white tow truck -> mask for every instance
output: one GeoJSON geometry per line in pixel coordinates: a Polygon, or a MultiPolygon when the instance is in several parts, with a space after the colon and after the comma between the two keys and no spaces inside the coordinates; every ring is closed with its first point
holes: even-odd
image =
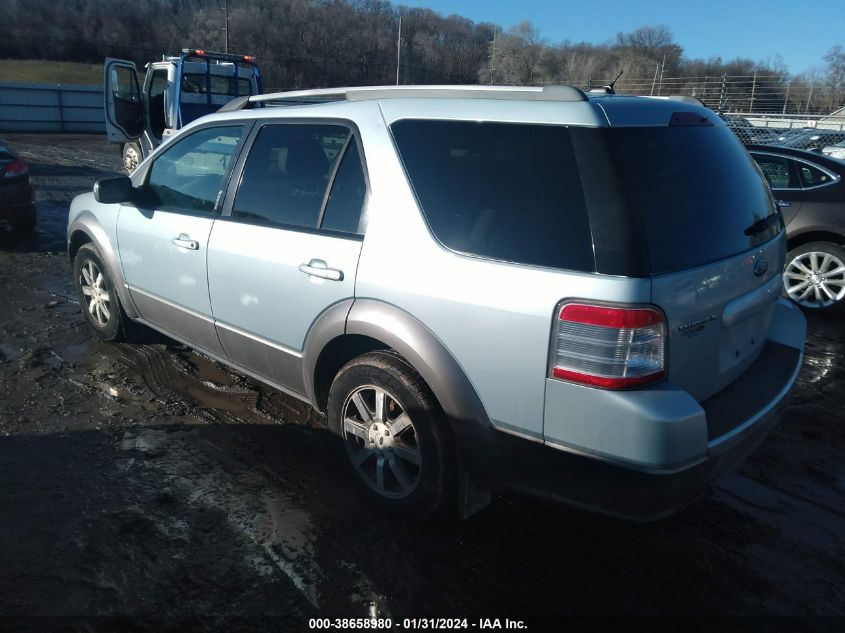
{"type": "Polygon", "coordinates": [[[146,63],[142,89],[135,62],[107,57],[104,69],[104,102],[108,142],[120,144],[124,168],[130,173],[154,149],[176,131],[197,118],[216,111],[225,104],[236,98],[261,93],[260,71],[252,56],[212,52],[207,52],[201,49],[185,49],[177,56],[162,56],[162,61],[146,63]]]}

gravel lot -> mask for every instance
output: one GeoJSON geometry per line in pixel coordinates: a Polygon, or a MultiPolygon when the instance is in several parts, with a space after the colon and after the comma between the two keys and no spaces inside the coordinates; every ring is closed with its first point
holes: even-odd
{"type": "Polygon", "coordinates": [[[845,344],[842,313],[810,315],[806,359],[790,408],[778,429],[740,469],[676,515],[656,524],[632,525],[514,495],[498,496],[489,508],[466,522],[403,526],[365,504],[348,477],[333,439],[320,429],[321,420],[296,401],[166,339],[150,337],[148,344],[118,345],[99,343],[88,333],[74,296],[63,240],[68,204],[74,194],[90,189],[92,181],[119,168],[118,149],[93,136],[12,135],[5,139],[31,163],[38,192],[40,223],[36,237],[25,241],[0,228],[0,615],[144,616],[168,623],[191,622],[202,628],[296,630],[316,615],[363,617],[374,612],[394,618],[556,614],[844,615],[845,609],[845,344]]]}

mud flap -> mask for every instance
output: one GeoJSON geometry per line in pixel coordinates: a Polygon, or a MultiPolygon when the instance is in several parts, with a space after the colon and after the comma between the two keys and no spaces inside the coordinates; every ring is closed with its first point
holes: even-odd
{"type": "Polygon", "coordinates": [[[479,486],[472,480],[459,455],[457,457],[457,498],[458,514],[460,519],[466,519],[485,508],[490,503],[492,496],[490,490],[479,486]]]}

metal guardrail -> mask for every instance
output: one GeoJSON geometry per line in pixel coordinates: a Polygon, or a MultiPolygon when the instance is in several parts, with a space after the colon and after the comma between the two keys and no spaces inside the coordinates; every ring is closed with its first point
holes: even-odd
{"type": "Polygon", "coordinates": [[[0,82],[0,132],[43,132],[66,133],[105,133],[102,87],[59,84],[46,84],[7,82],[0,82]]]}

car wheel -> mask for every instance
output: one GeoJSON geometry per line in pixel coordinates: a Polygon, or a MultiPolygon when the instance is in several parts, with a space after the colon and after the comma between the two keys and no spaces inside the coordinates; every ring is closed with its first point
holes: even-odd
{"type": "Polygon", "coordinates": [[[438,511],[453,489],[454,458],[451,437],[440,408],[428,386],[414,369],[398,354],[388,351],[379,351],[366,354],[351,361],[339,371],[332,384],[329,395],[328,410],[330,425],[340,432],[349,464],[367,495],[383,507],[405,518],[421,520],[438,511]]]}
{"type": "Polygon", "coordinates": [[[784,288],[787,295],[802,308],[809,310],[827,309],[840,304],[845,296],[845,249],[835,244],[827,242],[813,242],[797,248],[789,252],[783,278],[784,288]]]}
{"type": "Polygon", "coordinates": [[[114,341],[123,341],[128,339],[131,322],[122,309],[112,280],[108,274],[98,250],[91,244],[84,244],[79,250],[74,260],[74,280],[78,298],[84,317],[96,335],[103,340],[114,341]]]}
{"type": "Polygon", "coordinates": [[[139,144],[135,142],[124,143],[122,147],[122,153],[123,167],[127,174],[131,174],[134,170],[138,166],[142,159],[142,152],[139,144]]]}

